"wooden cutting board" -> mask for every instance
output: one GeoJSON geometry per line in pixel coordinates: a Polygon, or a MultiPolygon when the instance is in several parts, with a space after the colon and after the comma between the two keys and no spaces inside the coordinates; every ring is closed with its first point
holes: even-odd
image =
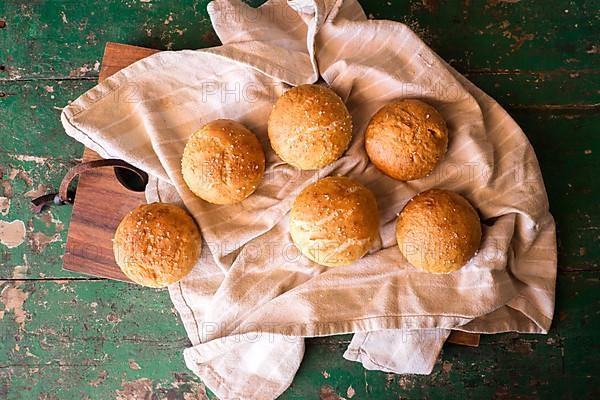
{"type": "MultiPolygon", "coordinates": [[[[116,264],[113,256],[112,243],[113,234],[122,218],[132,209],[141,204],[145,203],[144,193],[130,191],[125,188],[117,181],[112,168],[101,168],[85,173],[80,176],[68,234],[63,266],[67,270],[117,280],[129,281],[116,264]]],[[[157,52],[157,50],[109,42],[106,45],[99,76],[100,82],[125,67],[139,60],[157,52]]],[[[101,158],[98,154],[85,147],[83,161],[89,161],[101,158]]]]}
{"type": "MultiPolygon", "coordinates": [[[[80,176],[68,234],[65,254],[62,267],[67,270],[100,277],[130,282],[117,265],[113,257],[112,240],[115,231],[122,218],[132,209],[145,202],[144,193],[127,190],[117,181],[112,168],[101,168],[85,173],[80,176]]],[[[109,42],[106,45],[99,76],[101,81],[134,62],[158,52],[157,50],[109,42]]],[[[453,330],[447,341],[451,343],[478,347],[480,335],[453,330]]],[[[102,159],[98,154],[85,147],[83,161],[102,159]]]]}

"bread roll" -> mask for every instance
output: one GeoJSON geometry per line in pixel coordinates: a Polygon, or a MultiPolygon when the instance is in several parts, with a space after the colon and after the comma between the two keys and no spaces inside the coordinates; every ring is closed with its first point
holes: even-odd
{"type": "Polygon", "coordinates": [[[373,242],[378,236],[378,212],[376,200],[372,192],[352,179],[340,176],[324,178],[304,189],[295,200],[291,211],[290,230],[291,237],[304,255],[313,261],[321,265],[331,267],[347,265],[357,260],[367,253],[373,242]]]}
{"type": "Polygon", "coordinates": [[[310,170],[323,168],[342,156],[349,144],[352,136],[352,122],[351,117],[345,105],[338,95],[324,85],[307,84],[295,87],[284,93],[276,102],[270,115],[268,123],[268,133],[272,148],[283,161],[303,170],[310,170]]]}
{"type": "Polygon", "coordinates": [[[432,189],[421,193],[411,199],[399,215],[396,226],[396,237],[401,252],[412,265],[424,271],[436,273],[448,273],[459,269],[476,254],[480,244],[482,234],[479,216],[475,210],[465,198],[456,193],[446,190],[432,189]]]}
{"type": "Polygon", "coordinates": [[[190,272],[200,256],[202,239],[199,231],[193,219],[183,210],[175,205],[159,203],[138,206],[123,218],[116,231],[113,241],[113,251],[117,263],[125,275],[138,284],[151,287],[163,287],[178,281],[190,272]]]}
{"type": "Polygon", "coordinates": [[[413,99],[407,99],[390,103],[381,108],[371,119],[366,129],[365,136],[365,148],[370,159],[377,168],[390,177],[403,181],[409,181],[424,177],[430,173],[445,154],[448,146],[448,132],[445,120],[435,108],[419,100],[413,99]]]}
{"type": "Polygon", "coordinates": [[[230,204],[238,202],[246,198],[253,193],[259,184],[263,176],[265,168],[265,158],[263,149],[255,134],[243,125],[233,120],[219,119],[205,125],[191,136],[184,150],[182,161],[182,169],[183,177],[187,185],[194,194],[208,202],[215,204],[230,204]]]}

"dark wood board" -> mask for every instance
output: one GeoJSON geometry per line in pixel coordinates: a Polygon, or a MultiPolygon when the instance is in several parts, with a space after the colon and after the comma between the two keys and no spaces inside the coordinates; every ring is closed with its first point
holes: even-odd
{"type": "MultiPolygon", "coordinates": [[[[130,191],[123,187],[116,179],[112,168],[102,168],[85,173],[80,176],[68,234],[63,266],[67,270],[82,273],[104,278],[129,281],[117,265],[113,257],[112,242],[114,231],[123,217],[132,209],[141,204],[145,203],[144,193],[130,191]]],[[[125,67],[158,51],[156,50],[109,42],[106,45],[100,71],[99,80],[103,80],[125,67]]],[[[98,154],[85,147],[83,161],[89,161],[101,158],[98,154]]]]}

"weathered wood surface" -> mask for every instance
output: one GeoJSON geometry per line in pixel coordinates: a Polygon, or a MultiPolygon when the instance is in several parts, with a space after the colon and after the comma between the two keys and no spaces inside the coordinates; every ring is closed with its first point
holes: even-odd
{"type": "MultiPolygon", "coordinates": [[[[204,387],[186,368],[180,355],[188,340],[165,291],[138,288],[124,283],[93,279],[60,269],[71,212],[70,208],[55,208],[39,216],[31,214],[28,202],[33,194],[56,188],[63,174],[84,149],[64,134],[59,121],[60,108],[96,83],[105,41],[118,41],[160,49],[198,48],[217,44],[205,11],[207,1],[111,0],[82,2],[53,0],[30,2],[7,0],[0,4],[0,40],[0,221],[22,221],[26,232],[21,245],[10,249],[0,243],[0,398],[25,399],[204,398],[204,387]]],[[[563,2],[434,0],[386,1],[364,0],[365,10],[374,17],[402,20],[422,35],[445,59],[503,104],[527,133],[538,155],[558,229],[559,265],[556,318],[548,336],[511,334],[483,336],[479,348],[447,346],[431,376],[398,376],[363,370],[360,365],[343,360],[341,354],[350,337],[342,336],[309,340],[305,359],[292,387],[284,394],[283,399],[519,398],[598,398],[598,341],[599,321],[600,199],[599,160],[600,109],[597,1],[563,2]]]]}

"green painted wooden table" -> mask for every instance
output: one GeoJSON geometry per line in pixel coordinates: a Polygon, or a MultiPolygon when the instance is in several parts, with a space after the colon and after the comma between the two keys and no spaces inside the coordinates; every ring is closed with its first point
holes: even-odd
{"type": "MultiPolygon", "coordinates": [[[[58,119],[62,106],[96,84],[104,42],[114,41],[161,49],[199,48],[219,44],[207,18],[205,0],[168,1],[150,0],[39,0],[35,1],[1,0],[0,7],[0,237],[16,229],[7,222],[23,221],[24,243],[12,248],[0,243],[0,399],[198,399],[213,397],[183,364],[182,351],[189,341],[166,292],[79,275],[60,269],[71,210],[63,206],[35,216],[29,208],[30,198],[57,187],[61,177],[81,156],[83,147],[65,135],[58,119]]],[[[599,398],[599,343],[600,179],[600,143],[599,14],[597,1],[457,0],[388,1],[371,0],[362,2],[369,17],[401,20],[422,36],[440,55],[505,106],[525,131],[537,151],[558,229],[559,267],[555,320],[549,336],[509,334],[483,336],[479,349],[447,345],[431,376],[403,376],[369,371],[341,357],[349,335],[308,340],[305,359],[291,388],[283,395],[283,399],[510,398],[599,398]]]]}

